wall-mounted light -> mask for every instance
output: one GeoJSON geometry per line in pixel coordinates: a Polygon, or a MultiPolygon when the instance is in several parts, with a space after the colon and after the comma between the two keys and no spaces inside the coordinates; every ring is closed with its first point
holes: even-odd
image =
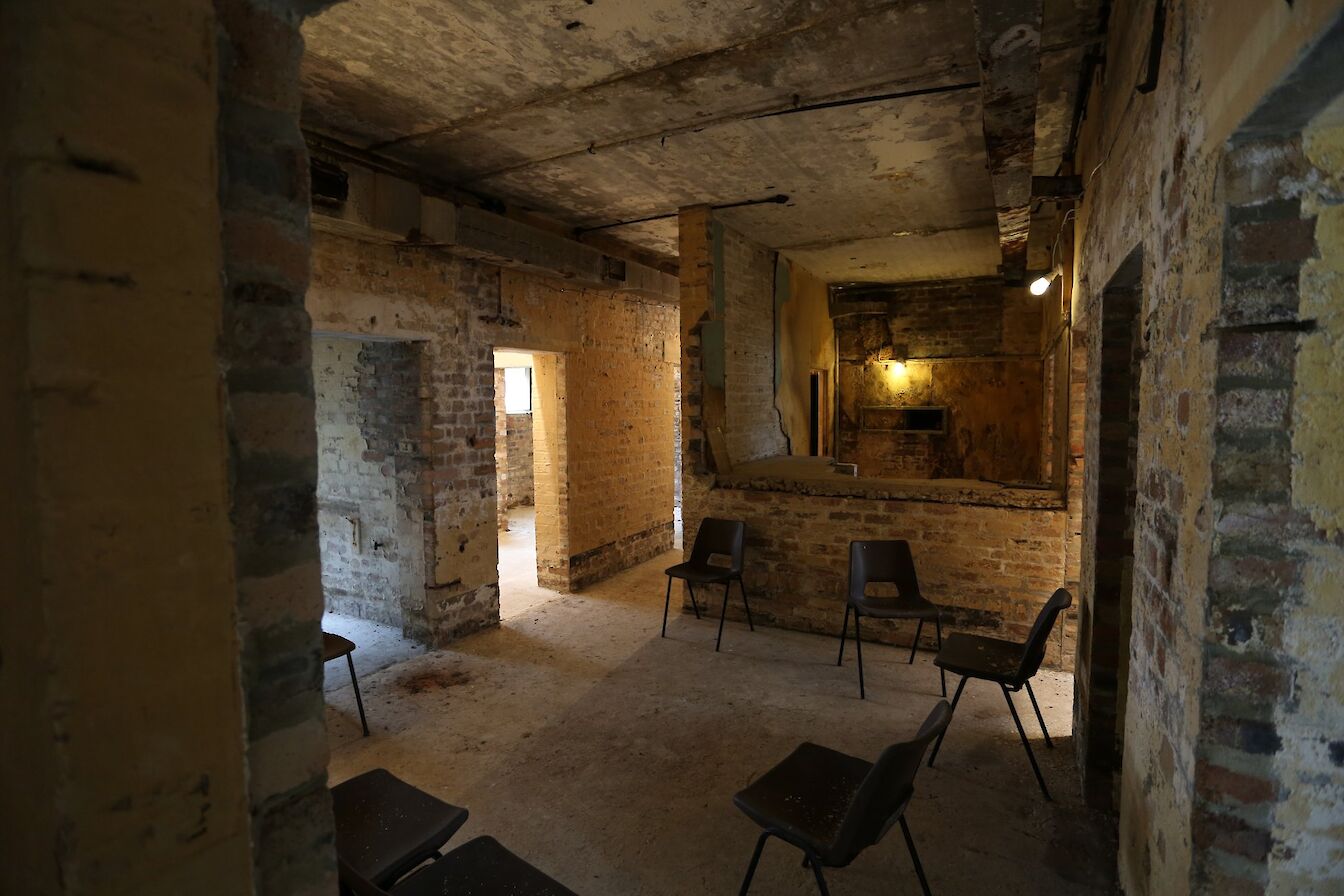
{"type": "Polygon", "coordinates": [[[1033,295],[1040,296],[1045,294],[1054,280],[1062,274],[1062,266],[1056,265],[1053,269],[1040,276],[1030,284],[1029,289],[1033,295]]]}

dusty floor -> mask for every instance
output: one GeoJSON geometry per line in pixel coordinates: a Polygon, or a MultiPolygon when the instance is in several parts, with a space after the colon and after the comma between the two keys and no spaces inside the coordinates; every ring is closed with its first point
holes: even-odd
{"type": "MultiPolygon", "coordinates": [[[[361,739],[345,666],[327,666],[333,783],[378,765],[472,812],[455,843],[488,832],[584,896],[736,894],[758,831],[732,804],[731,795],[807,739],[871,759],[887,744],[911,734],[938,697],[937,673],[924,652],[908,667],[900,650],[875,645],[865,651],[869,700],[859,701],[852,651],[844,669],[834,667],[835,639],[728,623],[722,653],[713,653],[715,622],[677,614],[659,639],[665,568],[679,557],[672,552],[576,595],[553,594],[538,602],[523,594],[500,628],[462,640],[451,651],[406,651],[402,660],[382,668],[363,644],[355,655],[373,736],[361,739]]],[[[1058,747],[1047,751],[1033,722],[1027,727],[1057,802],[1043,802],[997,688],[970,683],[935,768],[921,771],[908,818],[936,894],[1085,894],[1113,892],[1110,825],[1081,804],[1069,735],[1071,679],[1044,671],[1035,684],[1058,747]]],[[[901,837],[895,834],[827,878],[835,895],[919,893],[901,837]]],[[[765,852],[752,892],[766,896],[817,892],[796,851],[773,841],[765,852]]],[[[350,620],[328,617],[335,631],[350,620]]]]}

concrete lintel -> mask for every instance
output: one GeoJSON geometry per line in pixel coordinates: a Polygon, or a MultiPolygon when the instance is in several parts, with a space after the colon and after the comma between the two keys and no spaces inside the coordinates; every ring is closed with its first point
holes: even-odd
{"type": "Polygon", "coordinates": [[[975,0],[974,9],[977,32],[976,40],[982,80],[984,136],[997,214],[1005,280],[1018,281],[1025,277],[1030,219],[1037,97],[1039,78],[1043,0],[975,0]]]}

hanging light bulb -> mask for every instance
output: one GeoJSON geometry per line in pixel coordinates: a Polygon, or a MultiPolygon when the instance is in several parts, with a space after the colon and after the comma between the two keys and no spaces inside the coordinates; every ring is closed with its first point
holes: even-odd
{"type": "Polygon", "coordinates": [[[1042,275],[1032,282],[1029,287],[1030,292],[1034,295],[1039,296],[1043,295],[1049,288],[1051,284],[1062,272],[1060,266],[1055,266],[1052,270],[1042,275]]]}

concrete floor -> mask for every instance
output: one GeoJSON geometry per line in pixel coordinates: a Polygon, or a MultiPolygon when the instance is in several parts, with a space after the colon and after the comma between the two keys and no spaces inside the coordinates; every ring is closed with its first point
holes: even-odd
{"type": "MultiPolygon", "coordinates": [[[[834,666],[835,639],[729,623],[719,655],[713,649],[716,622],[676,614],[665,639],[659,639],[665,568],[680,556],[670,553],[575,595],[552,594],[506,617],[501,627],[464,639],[448,651],[408,651],[402,660],[379,668],[362,643],[355,656],[373,735],[362,739],[345,669],[328,664],[332,783],[379,765],[446,800],[468,807],[472,816],[454,843],[488,832],[583,896],[735,894],[759,831],[732,806],[731,795],[807,739],[871,759],[886,745],[911,734],[938,697],[937,672],[924,652],[908,667],[900,650],[874,645],[865,652],[869,699],[860,702],[851,651],[844,669],[834,666]]],[[[997,688],[969,684],[935,769],[922,769],[907,817],[936,894],[1088,894],[1113,892],[1113,827],[1081,804],[1070,739],[1071,677],[1046,670],[1035,684],[1058,747],[1047,751],[1033,722],[1027,728],[1057,802],[1043,802],[997,688]]],[[[827,877],[835,896],[920,892],[903,843],[895,834],[827,877]]],[[[751,892],[768,896],[817,892],[796,851],[773,840],[767,848],[751,892]]]]}

